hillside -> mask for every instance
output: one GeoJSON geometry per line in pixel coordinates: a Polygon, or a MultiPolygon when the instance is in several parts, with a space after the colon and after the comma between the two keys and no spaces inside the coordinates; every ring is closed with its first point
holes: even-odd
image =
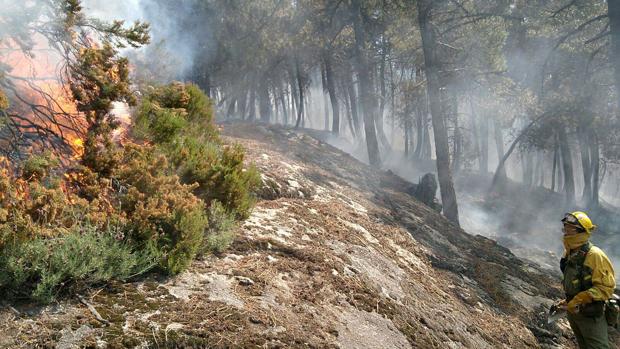
{"type": "Polygon", "coordinates": [[[561,321],[559,326],[543,327],[545,307],[560,296],[558,281],[530,263],[520,260],[507,249],[484,237],[470,235],[451,225],[441,216],[405,192],[410,184],[389,172],[374,170],[342,152],[304,133],[273,126],[237,123],[222,126],[226,141],[240,143],[248,150],[248,159],[256,164],[262,174],[263,186],[259,194],[260,199],[251,216],[239,229],[233,246],[222,255],[195,262],[189,270],[172,279],[151,277],[130,283],[105,286],[83,295],[83,301],[67,300],[42,308],[26,304],[5,304],[0,313],[0,332],[10,335],[0,338],[0,348],[33,347],[77,348],[82,347],[120,348],[125,347],[160,348],[171,347],[266,348],[571,348],[566,321],[561,321]]]}

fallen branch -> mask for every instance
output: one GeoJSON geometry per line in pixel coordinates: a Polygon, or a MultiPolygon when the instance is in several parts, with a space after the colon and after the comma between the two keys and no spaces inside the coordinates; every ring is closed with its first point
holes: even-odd
{"type": "Polygon", "coordinates": [[[4,302],[3,301],[3,305],[8,309],[17,317],[21,317],[21,312],[19,311],[11,305],[4,302]]]}
{"type": "Polygon", "coordinates": [[[94,306],[87,302],[81,295],[77,295],[77,296],[79,300],[82,304],[86,305],[89,310],[97,320],[106,325],[110,325],[110,322],[102,317],[94,307],[94,306]]]}

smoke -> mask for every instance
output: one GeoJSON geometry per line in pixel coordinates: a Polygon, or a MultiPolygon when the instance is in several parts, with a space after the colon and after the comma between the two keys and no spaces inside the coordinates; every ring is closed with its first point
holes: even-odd
{"type": "Polygon", "coordinates": [[[194,67],[194,62],[205,55],[205,42],[210,40],[210,24],[197,18],[195,8],[201,2],[197,0],[170,1],[135,0],[83,0],[84,10],[87,16],[107,21],[122,20],[128,24],[138,21],[150,23],[151,44],[139,50],[127,49],[121,53],[130,56],[134,64],[151,71],[149,78],[163,82],[168,82],[172,80],[182,80],[191,74],[194,67]]]}
{"type": "Polygon", "coordinates": [[[85,13],[90,17],[97,18],[105,21],[120,20],[124,20],[129,22],[138,21],[146,21],[146,15],[143,10],[141,4],[142,0],[128,0],[120,1],[98,0],[84,0],[83,5],[85,13]]]}

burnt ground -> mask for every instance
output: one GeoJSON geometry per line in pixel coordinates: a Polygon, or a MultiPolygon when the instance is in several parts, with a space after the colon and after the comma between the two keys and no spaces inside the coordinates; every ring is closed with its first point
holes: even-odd
{"type": "Polygon", "coordinates": [[[520,260],[493,240],[468,234],[447,222],[442,216],[417,201],[404,190],[411,185],[389,172],[374,170],[342,152],[304,133],[275,126],[237,123],[223,126],[226,141],[241,143],[248,151],[248,161],[255,163],[262,173],[263,183],[257,205],[250,218],[239,227],[233,246],[223,254],[196,261],[188,271],[169,279],[153,276],[131,283],[110,285],[90,291],[83,296],[108,323],[97,320],[85,305],[72,298],[43,308],[29,305],[6,304],[0,312],[0,348],[38,347],[147,348],[203,347],[219,348],[573,348],[565,320],[551,327],[543,326],[545,307],[560,296],[558,280],[531,263],[520,260]]]}

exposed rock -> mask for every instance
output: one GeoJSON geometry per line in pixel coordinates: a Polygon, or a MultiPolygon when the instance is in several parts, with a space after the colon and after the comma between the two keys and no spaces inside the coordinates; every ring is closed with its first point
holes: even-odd
{"type": "Polygon", "coordinates": [[[239,309],[243,309],[244,303],[234,291],[233,279],[229,277],[224,275],[214,274],[210,274],[206,277],[209,282],[208,289],[208,298],[210,301],[221,302],[229,305],[239,309]]]}
{"type": "Polygon", "coordinates": [[[436,196],[438,185],[435,175],[431,173],[426,173],[421,179],[418,185],[412,188],[411,194],[420,201],[438,212],[441,212],[443,206],[437,202],[436,196]]]}
{"type": "Polygon", "coordinates": [[[77,349],[81,347],[84,339],[88,336],[92,334],[94,331],[90,326],[86,325],[81,325],[78,329],[74,331],[69,327],[64,329],[60,331],[61,336],[57,343],[55,347],[57,349],[77,349]]]}
{"type": "Polygon", "coordinates": [[[339,323],[336,329],[338,334],[337,342],[341,349],[374,349],[378,348],[391,349],[402,349],[411,348],[411,344],[407,340],[407,339],[394,325],[391,321],[374,312],[366,312],[353,309],[348,309],[340,312],[339,317],[339,323]]]}
{"type": "Polygon", "coordinates": [[[208,278],[204,275],[196,273],[190,271],[186,271],[177,277],[171,280],[170,282],[163,285],[168,290],[171,295],[175,297],[186,301],[190,301],[190,296],[198,292],[203,289],[205,285],[208,281],[208,278]]]}
{"type": "Polygon", "coordinates": [[[247,277],[239,276],[235,276],[235,279],[237,279],[240,285],[241,285],[247,286],[255,284],[253,283],[255,282],[251,279],[247,277]]]}

